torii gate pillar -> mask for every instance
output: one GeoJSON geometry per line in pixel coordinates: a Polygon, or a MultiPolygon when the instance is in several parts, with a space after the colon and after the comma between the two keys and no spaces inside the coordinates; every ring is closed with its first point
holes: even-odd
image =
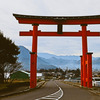
{"type": "Polygon", "coordinates": [[[87,53],[87,86],[88,88],[92,88],[92,54],[94,53],[87,53]]]}
{"type": "Polygon", "coordinates": [[[81,86],[83,86],[83,63],[82,56],[80,56],[81,64],[81,86]]]}
{"type": "Polygon", "coordinates": [[[37,70],[37,36],[38,28],[38,24],[34,24],[33,26],[33,30],[32,37],[33,37],[32,44],[32,52],[30,53],[31,55],[30,70],[30,88],[35,88],[36,86],[37,80],[36,76],[37,78],[36,74],[37,70]]]}
{"type": "Polygon", "coordinates": [[[87,87],[86,79],[87,75],[86,60],[87,62],[87,53],[86,55],[87,51],[87,28],[86,30],[87,24],[83,24],[81,25],[82,27],[82,49],[83,57],[82,55],[83,67],[83,86],[86,87],[87,87]]]}

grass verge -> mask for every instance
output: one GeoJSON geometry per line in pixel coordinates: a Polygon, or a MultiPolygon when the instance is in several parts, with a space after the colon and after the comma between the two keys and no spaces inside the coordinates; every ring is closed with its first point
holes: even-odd
{"type": "Polygon", "coordinates": [[[0,94],[3,93],[4,93],[15,90],[20,87],[27,86],[29,86],[30,83],[28,82],[15,82],[11,83],[8,83],[0,84],[0,94]]]}

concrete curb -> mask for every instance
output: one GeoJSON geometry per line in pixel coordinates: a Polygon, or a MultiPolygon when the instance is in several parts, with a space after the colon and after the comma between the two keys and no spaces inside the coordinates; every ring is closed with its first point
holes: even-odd
{"type": "Polygon", "coordinates": [[[16,95],[24,93],[29,92],[42,87],[43,84],[44,86],[45,81],[43,81],[36,84],[38,85],[33,89],[29,89],[31,88],[24,90],[20,91],[11,93],[5,95],[1,95],[0,98],[2,98],[10,96],[16,95]]]}
{"type": "Polygon", "coordinates": [[[99,92],[95,90],[91,90],[91,89],[88,91],[96,95],[100,96],[100,92],[99,92]]]}

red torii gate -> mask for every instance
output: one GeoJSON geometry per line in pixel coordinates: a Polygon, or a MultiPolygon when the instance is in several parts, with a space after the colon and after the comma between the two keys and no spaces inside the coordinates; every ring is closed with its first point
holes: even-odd
{"type": "Polygon", "coordinates": [[[100,24],[100,15],[90,16],[76,16],[68,17],[52,16],[37,16],[25,15],[13,14],[13,16],[17,19],[20,24],[32,24],[33,26],[33,30],[31,30],[28,32],[20,32],[20,36],[31,36],[33,37],[32,44],[32,52],[30,53],[31,55],[31,64],[30,66],[31,70],[30,68],[31,73],[30,78],[30,88],[35,88],[36,86],[36,79],[37,63],[37,37],[40,36],[75,36],[82,37],[82,56],[80,56],[81,58],[81,86],[87,87],[90,88],[92,87],[92,53],[89,53],[87,49],[87,36],[100,36],[100,32],[93,32],[87,31],[87,25],[90,24],[100,24]],[[56,25],[58,26],[57,32],[42,32],[38,30],[38,26],[39,24],[43,24],[56,25]],[[63,32],[63,25],[81,25],[82,29],[81,31],[77,32],[63,32]]]}

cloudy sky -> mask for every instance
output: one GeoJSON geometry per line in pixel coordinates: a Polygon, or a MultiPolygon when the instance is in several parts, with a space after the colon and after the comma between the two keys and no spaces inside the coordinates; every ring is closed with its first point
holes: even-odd
{"type": "MultiPolygon", "coordinates": [[[[18,24],[17,20],[13,17],[12,13],[31,15],[52,16],[75,16],[94,15],[100,15],[100,0],[0,0],[0,29],[4,34],[7,38],[8,37],[14,41],[16,45],[20,45],[24,46],[30,50],[31,50],[31,44],[32,38],[30,37],[20,37],[19,35],[19,31],[27,31],[32,29],[32,26],[30,25],[18,24]]],[[[81,43],[82,45],[81,36],[80,38],[76,37],[39,37],[38,40],[38,52],[42,52],[54,54],[59,55],[81,55],[82,53],[82,48],[81,43]]],[[[93,56],[98,57],[100,57],[100,37],[88,37],[88,51],[94,52],[93,56]]],[[[65,25],[67,26],[62,26],[64,27],[63,31],[76,31],[81,30],[81,27],[77,25],[75,26],[71,25],[69,26],[65,25]]],[[[40,25],[39,28],[39,30],[46,31],[55,31],[57,30],[56,26],[52,26],[48,25],[49,26],[40,25]]],[[[88,30],[95,31],[99,31],[100,33],[100,25],[88,25],[88,30]]]]}

